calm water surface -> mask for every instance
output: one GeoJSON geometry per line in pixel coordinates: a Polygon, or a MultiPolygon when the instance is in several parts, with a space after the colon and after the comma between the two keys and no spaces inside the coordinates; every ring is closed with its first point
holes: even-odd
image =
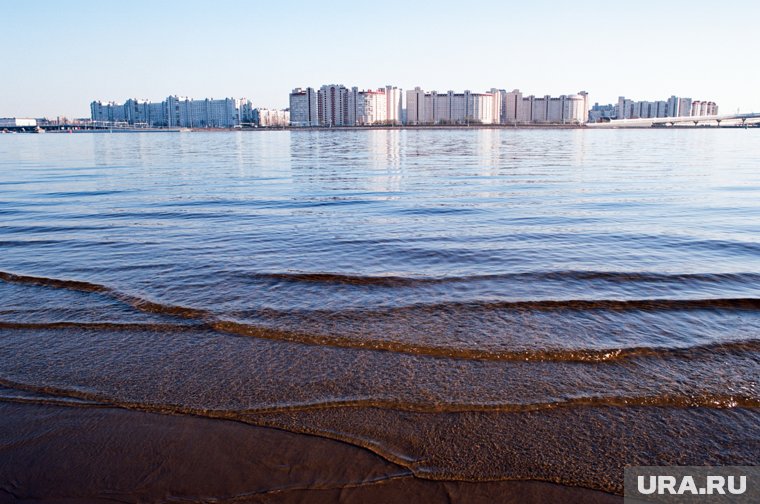
{"type": "Polygon", "coordinates": [[[472,479],[532,478],[620,491],[623,464],[760,464],[760,138],[754,130],[481,130],[321,131],[160,134],[1,135],[0,144],[0,394],[4,400],[106,404],[225,417],[332,437],[363,446],[426,477],[472,479]]]}

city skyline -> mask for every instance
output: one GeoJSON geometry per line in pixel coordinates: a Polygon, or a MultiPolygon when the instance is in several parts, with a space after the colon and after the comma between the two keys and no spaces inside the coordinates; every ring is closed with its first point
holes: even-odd
{"type": "Polygon", "coordinates": [[[752,1],[733,1],[716,6],[710,2],[639,2],[627,8],[594,1],[557,6],[541,0],[527,5],[504,5],[491,1],[463,6],[454,2],[437,2],[434,9],[389,0],[380,6],[338,1],[325,10],[307,2],[288,2],[282,5],[254,5],[233,1],[160,4],[136,1],[127,9],[111,4],[73,0],[60,13],[52,2],[14,3],[4,6],[9,43],[3,49],[4,67],[12,78],[0,81],[0,116],[87,116],[90,100],[121,96],[159,100],[171,93],[199,97],[247,97],[260,107],[287,108],[287,90],[317,82],[347,82],[368,90],[390,84],[406,90],[419,86],[429,90],[469,89],[480,93],[492,88],[529,89],[538,96],[560,94],[569,89],[586,89],[595,103],[615,103],[620,95],[648,101],[663,96],[710,96],[727,112],[760,110],[760,69],[745,60],[759,44],[749,36],[760,6],[752,1]]]}
{"type": "MultiPolygon", "coordinates": [[[[336,83],[318,87],[294,88],[289,95],[289,107],[285,109],[272,109],[255,106],[249,99],[229,97],[222,99],[170,96],[159,103],[131,98],[124,101],[93,101],[90,106],[92,122],[137,125],[144,127],[229,128],[246,126],[309,127],[400,125],[453,125],[584,124],[588,122],[603,122],[612,119],[653,119],[695,117],[707,118],[719,116],[719,105],[713,101],[673,95],[664,100],[638,101],[620,96],[617,104],[591,105],[586,91],[555,97],[529,94],[517,89],[510,91],[493,88],[485,93],[425,90],[418,87],[405,91],[392,85],[368,91],[336,83]]],[[[723,114],[722,121],[731,114],[723,114]]]]}

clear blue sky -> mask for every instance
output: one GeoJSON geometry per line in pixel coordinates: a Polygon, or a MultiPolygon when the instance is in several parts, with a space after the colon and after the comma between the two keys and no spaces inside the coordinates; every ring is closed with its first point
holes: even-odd
{"type": "Polygon", "coordinates": [[[638,100],[664,99],[672,94],[716,101],[724,112],[760,110],[760,39],[757,34],[760,9],[759,0],[562,1],[526,0],[519,2],[494,1],[420,2],[385,0],[379,2],[255,1],[39,1],[3,0],[0,10],[2,32],[0,50],[0,116],[89,116],[89,103],[95,99],[122,101],[130,97],[161,100],[172,93],[194,97],[246,97],[261,107],[286,107],[288,94],[292,87],[338,83],[366,88],[392,84],[407,89],[419,85],[426,89],[449,90],[521,89],[527,94],[562,94],[588,90],[592,102],[613,103],[620,94],[638,100]]]}

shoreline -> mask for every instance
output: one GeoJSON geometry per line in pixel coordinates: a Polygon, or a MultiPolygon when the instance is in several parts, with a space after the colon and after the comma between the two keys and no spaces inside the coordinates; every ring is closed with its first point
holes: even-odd
{"type": "Polygon", "coordinates": [[[635,125],[625,125],[605,123],[587,123],[585,124],[503,124],[481,125],[430,125],[368,126],[344,126],[328,127],[324,126],[308,127],[262,127],[240,128],[189,128],[189,132],[260,131],[368,131],[379,130],[383,131],[448,130],[460,131],[465,130],[583,130],[606,129],[630,129],[634,130],[651,129],[659,130],[680,129],[698,130],[703,129],[743,129],[760,127],[760,124],[753,124],[746,126],[730,124],[726,125],[704,124],[697,125],[679,124],[671,126],[635,125]]]}
{"type": "Polygon", "coordinates": [[[621,130],[669,130],[673,129],[686,130],[719,129],[750,129],[760,127],[760,123],[752,123],[747,125],[733,124],[718,125],[714,124],[701,124],[697,125],[683,124],[678,124],[670,126],[599,123],[588,123],[584,124],[503,124],[481,125],[408,125],[342,126],[328,127],[324,126],[306,127],[243,127],[221,128],[124,128],[100,129],[76,128],[62,129],[58,127],[49,129],[41,128],[42,131],[6,131],[0,132],[5,134],[28,133],[36,134],[43,133],[61,134],[80,133],[147,133],[248,132],[294,131],[298,132],[317,131],[401,131],[430,130],[456,131],[469,130],[621,130]]]}
{"type": "Polygon", "coordinates": [[[0,471],[6,477],[0,483],[0,496],[13,502],[29,499],[44,502],[96,502],[116,499],[131,502],[179,499],[195,501],[274,502],[364,502],[427,501],[535,503],[546,502],[622,503],[623,497],[599,491],[534,480],[512,480],[479,482],[421,479],[408,470],[356,445],[321,437],[233,421],[191,416],[180,416],[110,407],[84,407],[0,401],[0,448],[3,452],[0,471]]]}

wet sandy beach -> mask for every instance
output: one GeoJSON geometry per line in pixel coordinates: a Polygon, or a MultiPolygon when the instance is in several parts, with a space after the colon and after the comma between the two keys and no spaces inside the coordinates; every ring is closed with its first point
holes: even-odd
{"type": "Polygon", "coordinates": [[[0,403],[0,471],[3,475],[0,491],[0,502],[31,502],[58,503],[93,502],[154,502],[189,501],[290,503],[303,502],[475,502],[535,503],[555,502],[619,503],[623,498],[601,492],[535,481],[472,482],[438,481],[417,478],[407,469],[386,461],[367,450],[329,439],[231,421],[187,416],[166,415],[105,407],[100,408],[7,403],[0,403]]]}

